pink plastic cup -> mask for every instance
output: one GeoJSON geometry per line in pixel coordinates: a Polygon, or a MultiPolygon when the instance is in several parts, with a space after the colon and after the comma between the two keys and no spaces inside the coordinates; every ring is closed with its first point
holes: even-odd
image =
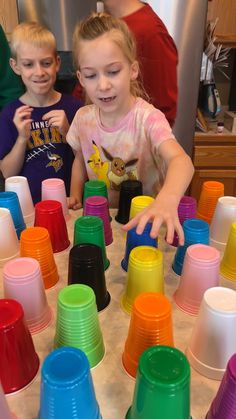
{"type": "Polygon", "coordinates": [[[106,198],[102,196],[92,196],[87,198],[86,197],[84,208],[84,215],[87,216],[96,216],[102,219],[104,227],[104,232],[105,242],[106,246],[112,243],[113,239],[112,231],[110,221],[109,211],[107,198],[106,198]]]}
{"type": "Polygon", "coordinates": [[[179,286],[174,295],[174,299],[178,307],[188,314],[197,315],[199,310],[204,293],[209,288],[219,286],[219,276],[220,252],[216,249],[210,246],[202,244],[194,244],[187,248],[180,280],[179,286]]]}
{"type": "Polygon", "coordinates": [[[37,333],[46,328],[50,322],[52,317],[52,312],[49,307],[47,301],[42,277],[39,263],[36,259],[23,257],[12,260],[6,263],[3,269],[3,275],[4,297],[8,299],[14,299],[21,303],[24,310],[25,318],[28,327],[31,333],[37,333]]]}
{"type": "Polygon", "coordinates": [[[9,260],[19,255],[19,243],[12,217],[10,211],[6,208],[0,208],[0,266],[9,260]]]}
{"type": "Polygon", "coordinates": [[[55,200],[61,202],[64,216],[66,221],[70,218],[67,201],[65,185],[63,180],[62,179],[54,178],[50,178],[43,181],[42,180],[41,191],[42,200],[55,200]]]}

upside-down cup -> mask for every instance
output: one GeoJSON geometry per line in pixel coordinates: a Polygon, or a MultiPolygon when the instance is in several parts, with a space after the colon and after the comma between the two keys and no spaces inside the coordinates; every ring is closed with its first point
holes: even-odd
{"type": "Polygon", "coordinates": [[[0,207],[3,208],[7,208],[10,212],[13,220],[14,226],[19,240],[20,238],[21,233],[26,227],[20,205],[19,199],[16,193],[12,191],[8,191],[10,192],[0,192],[0,207]]]}
{"type": "Polygon", "coordinates": [[[34,207],[30,190],[27,178],[23,176],[14,176],[7,178],[5,181],[5,191],[12,191],[17,193],[19,200],[24,220],[26,225],[28,226],[32,226],[34,222],[34,207]]]}
{"type": "Polygon", "coordinates": [[[132,404],[126,415],[126,419],[181,419],[191,419],[190,408],[190,367],[187,358],[182,352],[175,348],[167,346],[160,345],[151,347],[145,350],[140,356],[132,404]]]}
{"type": "Polygon", "coordinates": [[[57,314],[56,331],[54,343],[56,348],[64,346],[70,346],[78,348],[84,352],[88,358],[89,362],[91,368],[99,364],[102,360],[105,353],[105,349],[102,335],[99,323],[95,295],[91,287],[83,284],[74,284],[66,287],[61,290],[58,295],[57,314]]]}
{"type": "Polygon", "coordinates": [[[62,419],[66,418],[97,419],[101,419],[100,409],[96,399],[93,383],[88,360],[84,352],[76,348],[70,347],[62,347],[53,351],[46,357],[42,366],[41,377],[40,408],[38,419],[62,419]]]}
{"type": "Polygon", "coordinates": [[[15,299],[22,305],[26,323],[31,333],[37,333],[46,328],[49,324],[52,317],[52,313],[47,302],[44,286],[41,273],[40,266],[37,260],[32,258],[20,257],[7,262],[4,266],[3,271],[3,279],[4,297],[8,299],[15,299]]]}
{"type": "Polygon", "coordinates": [[[5,394],[9,394],[20,390],[30,384],[37,374],[39,367],[39,359],[34,347],[33,341],[24,319],[24,313],[21,304],[15,300],[9,299],[0,299],[0,371],[0,378],[5,394]]]}
{"type": "Polygon", "coordinates": [[[20,242],[20,255],[23,257],[28,257],[35,258],[39,262],[43,279],[45,289],[51,288],[58,282],[59,278],[57,268],[54,257],[51,243],[49,233],[47,229],[43,227],[30,227],[22,232],[20,242]]]}
{"type": "Polygon", "coordinates": [[[138,295],[144,292],[158,292],[164,295],[164,279],[163,256],[162,252],[158,249],[150,246],[138,246],[131,250],[129,258],[127,278],[125,291],[121,301],[121,306],[124,311],[129,314],[131,313],[132,306],[135,299],[138,295]]]}
{"type": "Polygon", "coordinates": [[[123,365],[127,373],[135,378],[139,359],[144,350],[151,346],[160,345],[174,346],[173,336],[172,315],[172,309],[170,301],[163,295],[159,293],[142,293],[136,297],[133,305],[130,322],[128,336],[125,343],[125,346],[122,358],[123,365]]]}
{"type": "Polygon", "coordinates": [[[137,196],[141,196],[143,192],[142,183],[141,181],[137,180],[126,180],[121,183],[121,186],[119,198],[119,203],[117,215],[115,217],[116,221],[122,224],[126,224],[129,220],[130,211],[131,203],[132,199],[137,196]]]}
{"type": "Polygon", "coordinates": [[[19,255],[19,243],[18,239],[12,218],[11,214],[9,210],[5,208],[0,208],[0,232],[1,230],[0,239],[0,266],[9,260],[19,255]]]}
{"type": "Polygon", "coordinates": [[[222,287],[214,287],[207,290],[204,294],[199,312],[187,350],[187,356],[192,367],[201,374],[211,379],[221,380],[226,368],[227,363],[230,357],[235,353],[236,343],[236,334],[233,332],[236,327],[236,293],[234,290],[222,287]]]}
{"type": "Polygon", "coordinates": [[[236,249],[236,221],[231,224],[231,227],[228,239],[224,253],[220,266],[220,272],[222,276],[226,278],[233,283],[236,283],[236,259],[235,255],[236,249]]]}
{"type": "Polygon", "coordinates": [[[102,196],[108,199],[108,195],[106,183],[104,181],[98,180],[88,180],[84,185],[83,199],[83,203],[88,197],[95,196],[102,196]]]}
{"type": "Polygon", "coordinates": [[[58,178],[50,178],[42,181],[41,188],[41,199],[44,200],[55,200],[61,202],[63,212],[66,222],[70,217],[67,201],[66,193],[65,184],[63,180],[58,178]]]}
{"type": "Polygon", "coordinates": [[[219,285],[219,276],[220,252],[213,247],[202,244],[196,244],[188,247],[186,253],[184,261],[183,268],[178,289],[177,290],[174,295],[174,299],[178,307],[188,314],[193,315],[197,315],[199,310],[202,299],[205,291],[209,288],[215,287],[219,285]]]}
{"type": "Polygon", "coordinates": [[[85,201],[84,208],[84,215],[87,216],[95,216],[99,217],[103,221],[105,242],[106,246],[112,243],[113,239],[112,231],[111,227],[109,211],[108,206],[108,199],[102,196],[90,196],[92,197],[88,197],[85,201]]]}
{"type": "Polygon", "coordinates": [[[101,248],[104,268],[105,271],[109,267],[110,263],[107,257],[105,244],[104,231],[103,222],[100,217],[92,216],[81,216],[75,221],[74,228],[74,245],[87,243],[91,244],[95,244],[101,248]]]}
{"type": "Polygon", "coordinates": [[[202,185],[200,196],[197,207],[197,213],[196,217],[205,221],[211,224],[211,222],[217,203],[218,199],[224,195],[224,184],[220,182],[214,181],[205,181],[202,185]]]}
{"type": "MultiPolygon", "coordinates": [[[[195,218],[196,216],[196,211],[197,203],[195,198],[193,197],[187,196],[183,196],[180,201],[179,203],[178,210],[178,215],[181,226],[185,220],[195,218]]],[[[177,247],[179,243],[178,235],[175,231],[173,241],[171,244],[172,246],[177,247]]]]}
{"type": "Polygon", "coordinates": [[[129,219],[131,219],[133,218],[140,212],[152,203],[154,202],[154,198],[150,196],[143,195],[141,196],[137,196],[133,198],[132,198],[131,202],[129,219]]]}
{"type": "Polygon", "coordinates": [[[69,247],[70,243],[68,236],[67,228],[65,220],[62,209],[62,205],[59,201],[49,200],[43,200],[45,201],[38,202],[35,206],[35,226],[44,227],[48,230],[50,236],[53,252],[56,253],[63,251],[69,247]]]}
{"type": "Polygon", "coordinates": [[[95,294],[96,298],[96,302],[98,311],[105,309],[108,305],[110,301],[110,295],[108,291],[107,292],[105,277],[103,262],[101,248],[94,244],[90,244],[79,244],[74,246],[70,251],[69,257],[68,278],[68,285],[81,283],[90,286],[93,290],[95,294]]]}
{"type": "Polygon", "coordinates": [[[212,245],[220,250],[224,250],[228,239],[232,223],[236,220],[236,197],[230,196],[226,196],[219,198],[216,207],[212,220],[210,228],[210,242],[212,245]]]}

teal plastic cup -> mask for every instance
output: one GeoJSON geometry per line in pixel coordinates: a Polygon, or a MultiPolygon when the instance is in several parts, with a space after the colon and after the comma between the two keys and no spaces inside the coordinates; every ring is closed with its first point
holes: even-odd
{"type": "Polygon", "coordinates": [[[89,286],[82,284],[74,284],[66,287],[61,290],[58,295],[57,312],[56,331],[54,343],[55,348],[66,346],[76,347],[84,352],[88,359],[91,368],[96,366],[103,359],[105,352],[104,344],[99,322],[95,295],[93,290],[89,286]]]}
{"type": "Polygon", "coordinates": [[[75,221],[74,228],[74,246],[78,244],[95,244],[101,248],[104,268],[105,271],[109,267],[110,263],[107,257],[106,252],[103,223],[102,219],[96,216],[81,216],[75,221]]]}
{"type": "Polygon", "coordinates": [[[134,392],[132,405],[126,415],[126,419],[190,419],[190,367],[187,358],[182,352],[175,348],[167,346],[158,345],[146,349],[142,354],[139,360],[138,370],[134,392]]]}

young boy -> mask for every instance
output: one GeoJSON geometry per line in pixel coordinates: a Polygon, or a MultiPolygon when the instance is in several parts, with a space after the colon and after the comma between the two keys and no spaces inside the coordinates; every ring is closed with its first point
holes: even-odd
{"type": "Polygon", "coordinates": [[[60,61],[57,55],[55,38],[49,30],[36,23],[25,23],[18,24],[12,34],[10,65],[16,74],[20,75],[27,91],[18,99],[12,102],[3,109],[0,115],[0,130],[1,134],[0,149],[0,168],[5,178],[16,175],[27,176],[34,204],[41,200],[41,183],[44,179],[57,177],[64,180],[68,196],[70,186],[71,170],[73,159],[73,153],[66,141],[66,134],[76,112],[81,106],[81,102],[71,96],[62,94],[54,90],[54,85],[60,65],[60,61]]]}

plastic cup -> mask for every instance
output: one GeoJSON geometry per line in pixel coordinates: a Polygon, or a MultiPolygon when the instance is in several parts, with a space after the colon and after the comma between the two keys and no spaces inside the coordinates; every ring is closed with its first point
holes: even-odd
{"type": "Polygon", "coordinates": [[[204,293],[209,288],[219,286],[219,276],[220,252],[213,247],[201,244],[196,244],[188,247],[186,253],[184,261],[183,268],[178,289],[177,290],[174,295],[174,299],[178,307],[188,314],[197,315],[199,310],[204,293]]]}
{"type": "Polygon", "coordinates": [[[108,195],[106,183],[104,181],[98,180],[90,180],[86,182],[85,182],[84,186],[83,199],[83,203],[88,197],[95,196],[102,196],[108,199],[108,195]]]}
{"type": "Polygon", "coordinates": [[[174,272],[178,275],[181,275],[185,256],[186,251],[189,246],[195,244],[200,243],[208,245],[209,243],[209,224],[205,221],[197,219],[189,219],[183,222],[183,229],[185,238],[185,242],[183,246],[178,246],[175,255],[172,267],[174,272]]]}
{"type": "Polygon", "coordinates": [[[21,304],[15,300],[7,299],[0,299],[0,371],[0,379],[5,393],[7,394],[15,392],[22,389],[32,381],[36,375],[39,367],[39,359],[37,354],[35,351],[31,335],[24,320],[24,313],[21,304]]]}
{"type": "MultiPolygon", "coordinates": [[[[196,211],[197,203],[195,198],[193,197],[187,196],[183,196],[180,201],[179,203],[178,210],[178,215],[181,226],[185,220],[195,218],[196,216],[196,211]]],[[[177,247],[179,243],[178,236],[176,232],[175,231],[173,241],[171,245],[175,247],[177,247]]]]}
{"type": "Polygon", "coordinates": [[[15,257],[19,254],[19,243],[18,239],[12,218],[11,214],[9,210],[5,208],[0,208],[0,232],[1,230],[0,237],[0,266],[9,260],[15,257]]]}
{"type": "Polygon", "coordinates": [[[210,228],[210,241],[212,245],[220,250],[224,250],[228,239],[231,227],[232,222],[236,221],[236,197],[230,196],[225,196],[218,199],[215,211],[212,220],[210,228]]]}
{"type": "Polygon", "coordinates": [[[5,395],[2,388],[1,383],[0,384],[0,408],[1,418],[4,419],[17,419],[15,418],[17,417],[12,414],[11,413],[7,403],[5,395]]]}
{"type": "Polygon", "coordinates": [[[202,187],[197,207],[197,218],[201,219],[209,223],[210,224],[217,204],[218,198],[222,197],[224,194],[224,184],[220,182],[214,181],[207,181],[202,184],[202,187]]]}
{"type": "Polygon", "coordinates": [[[24,220],[27,226],[32,226],[34,223],[34,216],[35,212],[31,194],[27,178],[23,176],[14,176],[7,178],[5,181],[5,191],[12,191],[17,193],[19,200],[24,220]]]}
{"type": "Polygon", "coordinates": [[[71,217],[70,216],[67,201],[66,193],[65,184],[63,180],[58,178],[50,178],[42,181],[41,188],[42,201],[43,200],[55,200],[61,202],[63,213],[66,221],[67,220],[71,217]]]}
{"type": "Polygon", "coordinates": [[[22,211],[20,205],[19,199],[16,193],[14,192],[8,191],[10,192],[0,192],[0,207],[9,209],[9,210],[11,214],[18,238],[19,240],[20,238],[21,233],[26,227],[23,217],[22,211]]]}
{"type": "Polygon", "coordinates": [[[121,307],[126,313],[130,314],[134,300],[140,294],[144,292],[158,292],[164,295],[164,283],[163,260],[163,255],[160,250],[150,246],[138,246],[131,250],[129,258],[127,279],[125,291],[121,301],[121,307]]]}
{"type": "Polygon", "coordinates": [[[236,345],[236,335],[234,331],[236,327],[236,293],[234,290],[222,287],[215,287],[209,289],[205,292],[195,326],[193,330],[190,342],[187,349],[187,355],[191,365],[195,369],[201,374],[211,379],[221,380],[226,368],[227,363],[229,359],[235,351],[236,345]]]}
{"type": "Polygon", "coordinates": [[[70,346],[83,350],[87,357],[91,368],[95,366],[102,361],[105,351],[102,335],[100,328],[96,303],[95,295],[93,291],[89,286],[81,284],[74,284],[66,287],[61,290],[58,295],[57,316],[55,340],[55,347],[70,346]]]}
{"type": "Polygon", "coordinates": [[[62,204],[58,201],[50,200],[46,200],[40,202],[35,205],[35,226],[44,227],[48,230],[50,236],[53,252],[56,253],[63,251],[69,247],[70,243],[68,236],[67,228],[65,220],[62,209],[62,204]]]}
{"type": "Polygon", "coordinates": [[[30,227],[25,230],[21,233],[20,248],[20,255],[23,257],[28,257],[35,258],[39,262],[44,283],[44,287],[47,289],[52,287],[58,282],[59,278],[56,264],[54,259],[52,247],[48,230],[43,227],[30,227]]]}
{"type": "Polygon", "coordinates": [[[236,281],[236,259],[235,255],[236,249],[236,221],[231,224],[231,226],[230,233],[228,239],[224,253],[220,266],[220,272],[223,276],[231,281],[236,281]]]}
{"type": "Polygon", "coordinates": [[[104,233],[103,221],[99,217],[93,216],[81,216],[75,221],[74,228],[74,245],[88,243],[97,245],[101,248],[103,260],[104,268],[105,271],[109,267],[110,263],[107,257],[105,244],[104,233]]]}
{"type": "Polygon", "coordinates": [[[140,212],[152,203],[154,202],[154,198],[150,196],[147,196],[143,195],[141,196],[137,196],[133,198],[132,197],[131,203],[129,219],[131,219],[133,218],[140,212]]]}
{"type": "Polygon", "coordinates": [[[122,358],[123,365],[128,374],[135,378],[139,359],[144,350],[151,346],[160,345],[174,346],[173,338],[172,315],[172,309],[170,301],[163,295],[158,293],[142,293],[136,297],[133,305],[130,322],[128,336],[125,343],[125,346],[122,358]]]}
{"type": "Polygon", "coordinates": [[[122,224],[126,224],[129,220],[129,218],[131,203],[132,199],[137,196],[141,196],[143,192],[142,185],[141,181],[135,180],[126,180],[121,183],[121,186],[119,198],[119,203],[117,215],[115,217],[116,221],[122,224]]]}
{"type": "Polygon", "coordinates": [[[84,215],[87,216],[96,216],[102,219],[104,228],[104,234],[105,242],[106,246],[112,243],[113,239],[112,231],[110,221],[107,198],[106,198],[102,196],[90,196],[92,197],[88,197],[85,201],[84,208],[84,215]]]}
{"type": "Polygon", "coordinates": [[[92,378],[87,357],[81,350],[71,347],[62,347],[51,352],[45,359],[42,367],[41,376],[40,409],[38,419],[63,419],[67,418],[94,419],[101,419],[101,415],[95,394],[92,378]]]}
{"type": "Polygon", "coordinates": [[[37,333],[46,328],[51,320],[52,316],[52,313],[48,305],[43,282],[39,263],[36,259],[21,257],[22,258],[17,258],[10,261],[5,264],[3,270],[3,277],[4,297],[10,299],[15,299],[22,305],[24,312],[25,320],[31,333],[37,333]]]}
{"type": "Polygon", "coordinates": [[[96,298],[96,302],[98,311],[100,311],[107,307],[110,301],[110,295],[108,291],[107,291],[105,278],[103,262],[101,248],[94,244],[80,244],[74,246],[70,251],[69,257],[68,280],[68,285],[81,283],[90,286],[93,290],[95,294],[96,298]]]}
{"type": "Polygon", "coordinates": [[[147,223],[144,229],[142,234],[137,234],[136,231],[136,226],[128,231],[126,237],[126,245],[125,254],[123,260],[121,261],[121,265],[124,270],[127,271],[128,267],[129,254],[133,248],[139,246],[144,245],[148,246],[157,247],[157,241],[156,237],[155,239],[150,237],[150,232],[152,227],[152,223],[147,223]]]}
{"type": "Polygon", "coordinates": [[[232,419],[236,417],[236,354],[233,354],[228,362],[226,370],[217,393],[211,405],[208,413],[206,419],[232,419]]]}
{"type": "Polygon", "coordinates": [[[145,350],[141,356],[139,362],[137,375],[132,404],[126,415],[126,419],[190,419],[190,367],[187,359],[183,353],[175,348],[161,345],[151,347],[145,350]]]}

